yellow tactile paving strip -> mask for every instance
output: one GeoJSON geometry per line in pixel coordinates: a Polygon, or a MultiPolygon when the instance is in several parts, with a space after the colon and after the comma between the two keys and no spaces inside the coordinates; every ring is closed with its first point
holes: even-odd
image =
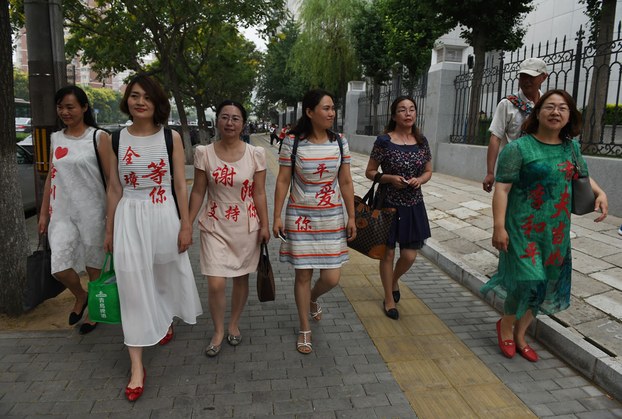
{"type": "MultiPolygon", "coordinates": [[[[469,418],[490,419],[494,418],[515,419],[537,418],[529,408],[490,371],[444,324],[431,310],[406,287],[401,287],[401,299],[399,304],[400,320],[394,321],[385,316],[382,310],[383,293],[378,272],[378,262],[351,250],[349,263],[344,265],[340,285],[387,365],[419,418],[424,419],[455,418],[469,418]]],[[[278,172],[278,163],[274,153],[266,153],[268,170],[268,175],[276,176],[278,172]]]]}
{"type": "Polygon", "coordinates": [[[378,272],[378,263],[355,252],[350,252],[351,261],[343,269],[340,285],[390,370],[419,418],[536,418],[514,393],[510,390],[461,342],[427,306],[405,287],[402,287],[401,299],[399,304],[400,320],[394,321],[384,315],[381,304],[383,295],[378,272]]]}

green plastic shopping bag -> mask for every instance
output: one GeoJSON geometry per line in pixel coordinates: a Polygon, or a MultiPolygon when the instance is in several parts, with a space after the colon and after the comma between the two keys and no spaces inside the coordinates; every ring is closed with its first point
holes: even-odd
{"type": "Polygon", "coordinates": [[[104,323],[115,324],[121,323],[120,304],[112,253],[106,253],[104,263],[99,278],[94,281],[88,283],[88,300],[89,316],[92,321],[104,323]]]}

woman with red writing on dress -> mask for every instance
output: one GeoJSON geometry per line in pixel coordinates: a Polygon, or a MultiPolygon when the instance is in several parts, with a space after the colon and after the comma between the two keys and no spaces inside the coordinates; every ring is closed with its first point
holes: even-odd
{"type": "Polygon", "coordinates": [[[295,269],[295,279],[294,290],[300,326],[296,348],[299,353],[308,354],[312,352],[311,334],[309,316],[318,322],[322,316],[322,308],[317,299],[338,284],[342,266],[348,259],[347,240],[353,240],[356,236],[354,213],[354,191],[350,168],[350,154],[347,140],[330,130],[336,114],[332,95],[323,90],[317,89],[306,93],[302,100],[303,114],[283,142],[279,158],[280,167],[276,182],[273,231],[275,237],[282,236],[280,261],[292,264],[295,269]],[[319,270],[319,278],[311,288],[313,269],[319,270]],[[285,220],[280,217],[288,190],[289,196],[285,212],[285,220]],[[344,205],[349,219],[344,218],[344,205]]]}
{"type": "MultiPolygon", "coordinates": [[[[541,97],[522,127],[526,135],[507,145],[500,155],[493,198],[493,218],[494,226],[492,244],[499,252],[499,270],[480,290],[485,293],[491,290],[505,298],[503,317],[496,324],[498,343],[503,355],[511,359],[517,352],[532,363],[538,361],[538,355],[526,342],[524,334],[537,313],[550,314],[566,309],[570,302],[571,274],[570,216],[572,197],[572,180],[575,175],[573,151],[581,172],[587,174],[587,166],[581,154],[578,142],[571,139],[581,132],[581,116],[572,97],[564,90],[550,90],[541,97]]],[[[608,206],[606,193],[590,178],[592,188],[596,196],[595,209],[602,212],[595,221],[600,222],[607,216],[608,206]]]]}
{"type": "Polygon", "coordinates": [[[247,117],[246,111],[240,103],[226,99],[217,107],[216,114],[219,141],[206,146],[198,146],[195,153],[195,177],[190,199],[190,221],[195,221],[207,192],[207,201],[198,218],[198,222],[201,233],[201,251],[200,255],[201,273],[207,277],[209,307],[215,331],[204,353],[209,357],[218,356],[225,338],[226,278],[232,278],[231,313],[226,338],[228,345],[237,346],[242,342],[242,335],[238,325],[246,303],[249,291],[249,273],[257,271],[261,242],[268,242],[270,238],[266,194],[265,190],[266,170],[265,150],[240,140],[247,117]]]}
{"type": "Polygon", "coordinates": [[[180,317],[185,323],[194,324],[202,309],[187,251],[192,242],[192,225],[188,212],[183,145],[180,136],[172,131],[172,161],[170,161],[165,140],[165,127],[170,110],[168,98],[159,84],[149,77],[140,75],[132,79],[127,87],[120,106],[122,111],[128,114],[134,123],[120,132],[118,150],[109,141],[108,146],[111,151],[105,249],[113,252],[119,293],[124,340],[129,352],[131,364],[131,377],[125,391],[128,401],[135,401],[142,395],[146,377],[142,356],[143,347],[169,343],[173,338],[173,317],[180,317]],[[178,209],[172,194],[174,187],[178,200],[178,209]]]}
{"type": "MultiPolygon", "coordinates": [[[[49,231],[49,240],[51,251],[51,266],[53,275],[67,287],[75,297],[74,307],[69,316],[69,325],[77,324],[82,320],[87,304],[87,293],[81,285],[78,272],[86,270],[91,281],[99,277],[104,258],[103,242],[105,229],[106,199],[105,187],[98,163],[94,141],[102,161],[108,161],[107,149],[101,139],[108,138],[108,134],[102,130],[98,130],[86,93],[78,86],[66,86],[57,91],[55,97],[57,114],[63,125],[63,130],[53,133],[51,139],[51,165],[45,184],[38,226],[40,234],[49,231]]],[[[86,318],[79,328],[80,335],[90,333],[97,326],[86,318]]],[[[102,168],[107,175],[108,171],[107,166],[102,168]]]]}

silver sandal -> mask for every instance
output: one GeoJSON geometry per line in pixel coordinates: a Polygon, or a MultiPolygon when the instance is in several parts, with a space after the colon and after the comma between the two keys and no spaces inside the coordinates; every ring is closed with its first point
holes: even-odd
{"type": "Polygon", "coordinates": [[[312,344],[311,342],[307,340],[307,335],[311,333],[310,329],[309,331],[299,331],[299,335],[303,335],[303,341],[301,342],[297,342],[296,344],[296,348],[299,353],[304,354],[310,354],[312,351],[312,344]]]}
{"type": "Polygon", "coordinates": [[[310,316],[316,321],[320,321],[321,319],[321,315],[323,311],[321,305],[316,301],[311,301],[311,304],[315,304],[316,308],[316,311],[310,311],[310,316]]]}

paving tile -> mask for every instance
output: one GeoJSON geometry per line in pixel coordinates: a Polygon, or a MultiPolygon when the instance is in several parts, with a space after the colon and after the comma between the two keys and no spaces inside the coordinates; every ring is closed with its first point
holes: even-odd
{"type": "Polygon", "coordinates": [[[618,319],[622,319],[622,291],[613,290],[608,292],[590,297],[586,299],[586,301],[604,312],[609,314],[618,319]]]}

